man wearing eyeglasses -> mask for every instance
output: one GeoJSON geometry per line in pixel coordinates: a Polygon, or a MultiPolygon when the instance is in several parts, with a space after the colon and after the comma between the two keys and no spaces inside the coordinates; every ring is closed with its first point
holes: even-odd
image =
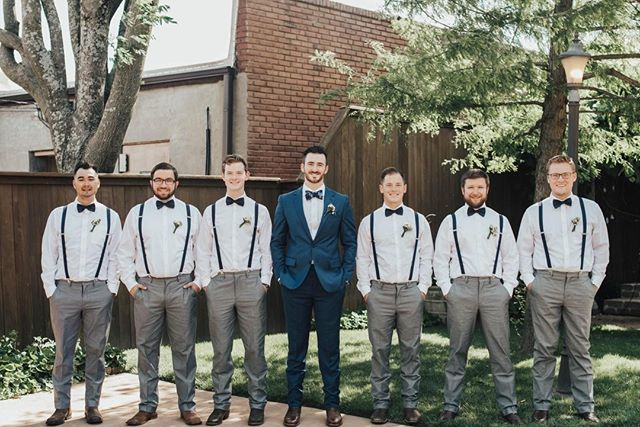
{"type": "Polygon", "coordinates": [[[177,171],[170,163],[158,163],[152,170],[150,183],[154,196],[146,201],[132,208],[126,218],[118,252],[118,262],[122,281],[127,287],[134,301],[134,314],[138,355],[138,373],[140,385],[140,398],[139,411],[125,423],[129,425],[141,425],[157,417],[159,352],[165,320],[171,347],[180,415],[186,425],[195,425],[203,423],[194,408],[196,365],[195,350],[197,295],[200,289],[194,277],[194,244],[202,216],[197,208],[178,199],[174,195],[179,184],[177,171]]]}
{"type": "Polygon", "coordinates": [[[574,403],[580,418],[593,423],[600,422],[594,413],[593,376],[589,339],[593,299],[605,276],[606,267],[609,261],[609,242],[605,220],[601,210],[596,202],[572,195],[572,187],[577,177],[574,160],[565,155],[551,157],[547,164],[547,180],[551,189],[551,196],[529,207],[523,217],[517,241],[519,251],[521,279],[527,286],[533,321],[535,343],[533,355],[533,389],[534,411],[532,417],[533,422],[546,422],[549,416],[558,342],[562,323],[569,357],[569,366],[574,403]]]}

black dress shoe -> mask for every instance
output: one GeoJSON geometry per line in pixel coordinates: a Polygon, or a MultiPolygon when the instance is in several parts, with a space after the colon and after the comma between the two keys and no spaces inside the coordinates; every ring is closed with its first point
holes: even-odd
{"type": "Polygon", "coordinates": [[[416,425],[421,417],[421,413],[415,408],[404,408],[404,415],[403,422],[408,425],[416,425]]]}
{"type": "Polygon", "coordinates": [[[343,422],[341,414],[338,408],[329,408],[327,409],[326,410],[326,425],[329,427],[337,427],[341,426],[343,422]]]}
{"type": "Polygon", "coordinates": [[[211,413],[206,422],[206,425],[213,426],[221,424],[223,421],[229,417],[230,412],[227,408],[227,410],[219,409],[213,409],[215,410],[211,413]]]}
{"type": "Polygon", "coordinates": [[[376,408],[372,413],[370,417],[371,423],[379,425],[380,424],[384,424],[388,422],[389,421],[388,414],[388,410],[385,408],[376,408]]]}
{"type": "Polygon", "coordinates": [[[522,422],[521,418],[519,417],[517,413],[512,413],[508,414],[502,415],[502,417],[507,423],[512,424],[521,424],[522,422]]]}
{"type": "Polygon", "coordinates": [[[595,423],[599,423],[600,421],[594,412],[582,412],[584,413],[579,413],[579,416],[582,420],[595,423]]]}
{"type": "Polygon", "coordinates": [[[85,409],[85,418],[87,423],[90,424],[99,424],[103,422],[103,420],[102,416],[97,407],[89,407],[85,409]]]}
{"type": "Polygon", "coordinates": [[[252,408],[250,410],[250,414],[248,420],[248,425],[251,426],[255,426],[262,425],[264,422],[264,409],[252,408]]]}
{"type": "Polygon", "coordinates": [[[289,407],[286,413],[282,424],[286,427],[295,427],[300,424],[301,416],[301,407],[289,407]]]}
{"type": "Polygon", "coordinates": [[[444,410],[440,413],[439,418],[440,421],[445,421],[450,422],[448,421],[453,421],[457,415],[457,413],[455,412],[450,411],[446,410],[444,410]]]}
{"type": "Polygon", "coordinates": [[[549,411],[543,410],[535,410],[532,415],[532,420],[533,422],[544,423],[547,421],[548,417],[549,411]]]}
{"type": "Polygon", "coordinates": [[[46,421],[46,425],[50,426],[54,426],[63,424],[66,420],[70,418],[72,413],[69,407],[64,409],[56,409],[52,415],[46,421]]]}

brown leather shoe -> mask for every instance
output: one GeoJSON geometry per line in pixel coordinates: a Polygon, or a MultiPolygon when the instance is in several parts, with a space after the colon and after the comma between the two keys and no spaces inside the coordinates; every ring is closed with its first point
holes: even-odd
{"type": "Polygon", "coordinates": [[[226,410],[220,409],[213,409],[215,410],[211,413],[206,422],[206,425],[213,426],[221,424],[223,421],[229,417],[230,412],[227,408],[226,410]]]}
{"type": "Polygon", "coordinates": [[[440,413],[439,417],[439,421],[447,421],[445,422],[453,421],[457,415],[457,413],[455,412],[450,411],[446,410],[444,410],[440,413]]]}
{"type": "Polygon", "coordinates": [[[326,425],[329,427],[338,427],[342,425],[342,417],[340,412],[338,408],[329,408],[327,409],[326,410],[326,425]]]}
{"type": "Polygon", "coordinates": [[[599,423],[600,421],[594,412],[582,412],[584,413],[579,413],[579,416],[582,420],[594,423],[599,423]]]}
{"type": "Polygon", "coordinates": [[[532,420],[533,422],[544,423],[548,420],[549,411],[545,410],[535,410],[532,415],[532,420]]]}
{"type": "Polygon", "coordinates": [[[375,408],[370,417],[371,423],[374,424],[384,424],[388,422],[389,421],[387,408],[375,408]]]}
{"type": "Polygon", "coordinates": [[[403,422],[408,425],[416,425],[421,417],[421,413],[415,408],[404,408],[404,417],[403,422]]]}
{"type": "Polygon", "coordinates": [[[507,423],[512,424],[521,424],[522,422],[521,418],[519,417],[517,413],[512,413],[508,414],[502,415],[502,417],[507,423]]]}
{"type": "Polygon", "coordinates": [[[251,408],[248,420],[248,425],[251,426],[256,426],[264,424],[264,410],[262,409],[255,408],[251,408]]]}
{"type": "Polygon", "coordinates": [[[289,407],[286,413],[282,424],[286,427],[295,427],[299,425],[301,420],[301,407],[289,407]]]}
{"type": "Polygon", "coordinates": [[[104,421],[103,420],[102,416],[97,407],[87,407],[85,410],[85,418],[87,423],[90,424],[100,424],[104,421]]]}
{"type": "Polygon", "coordinates": [[[138,411],[133,417],[126,421],[126,424],[134,426],[142,425],[151,420],[157,418],[157,413],[155,412],[138,411]]]}
{"type": "Polygon", "coordinates": [[[181,419],[183,419],[186,425],[198,425],[202,424],[202,421],[200,417],[197,413],[196,411],[181,411],[181,419]]]}
{"type": "Polygon", "coordinates": [[[50,426],[54,426],[63,424],[66,420],[70,418],[72,413],[69,407],[64,409],[56,409],[52,415],[46,420],[46,425],[50,426]]]}

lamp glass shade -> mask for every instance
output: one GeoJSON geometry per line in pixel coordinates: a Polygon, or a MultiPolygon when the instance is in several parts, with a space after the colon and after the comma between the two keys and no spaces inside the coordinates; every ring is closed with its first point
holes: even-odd
{"type": "Polygon", "coordinates": [[[567,84],[572,85],[577,85],[581,84],[583,80],[584,70],[589,59],[589,56],[568,56],[561,58],[561,62],[565,71],[566,76],[567,84]]]}

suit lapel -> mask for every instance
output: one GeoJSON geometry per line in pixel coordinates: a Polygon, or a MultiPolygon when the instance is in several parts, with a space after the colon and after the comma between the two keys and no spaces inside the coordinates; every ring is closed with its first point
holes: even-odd
{"type": "Polygon", "coordinates": [[[311,236],[309,228],[304,213],[303,205],[302,186],[294,194],[295,200],[294,198],[293,204],[302,228],[305,230],[306,235],[311,242],[313,240],[311,236]]]}
{"type": "Polygon", "coordinates": [[[326,223],[328,215],[331,215],[327,212],[328,210],[328,205],[331,204],[335,206],[334,202],[335,192],[325,186],[325,196],[323,200],[324,202],[323,210],[321,219],[316,236],[317,237],[322,230],[324,224],[326,223]]]}

